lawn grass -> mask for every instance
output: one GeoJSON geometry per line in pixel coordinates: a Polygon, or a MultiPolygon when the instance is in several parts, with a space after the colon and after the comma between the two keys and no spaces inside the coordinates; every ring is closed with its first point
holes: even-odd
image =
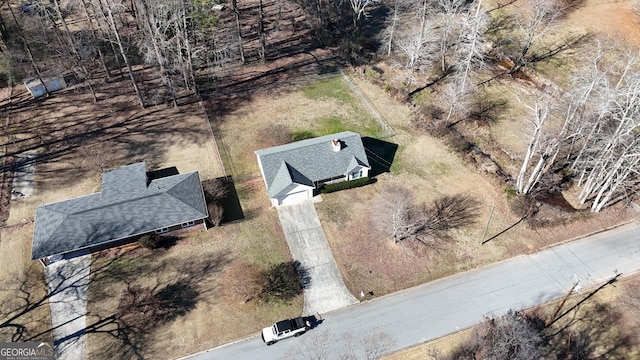
{"type": "Polygon", "coordinates": [[[0,341],[4,342],[27,341],[52,341],[51,335],[48,331],[51,326],[49,306],[46,300],[36,305],[46,297],[46,286],[44,280],[44,272],[41,264],[30,260],[30,245],[33,228],[33,223],[26,223],[15,227],[0,228],[0,305],[0,341]]]}
{"type": "MultiPolygon", "coordinates": [[[[520,254],[536,251],[542,247],[596,231],[600,228],[623,222],[632,214],[623,210],[610,209],[608,213],[589,215],[570,224],[532,230],[513,213],[510,207],[511,196],[504,191],[505,185],[489,175],[480,173],[460,156],[452,153],[442,141],[410,129],[410,111],[394,101],[382,88],[355,77],[356,81],[366,96],[378,104],[384,116],[394,128],[396,134],[384,140],[398,145],[390,172],[379,175],[376,183],[360,188],[322,195],[324,201],[315,205],[337,263],[352,294],[371,291],[377,296],[382,295],[462,271],[475,268],[520,254]],[[479,205],[477,217],[465,227],[455,230],[449,239],[438,241],[434,247],[422,248],[415,244],[395,244],[377,230],[375,208],[377,199],[376,194],[386,187],[401,184],[413,191],[415,203],[429,204],[443,196],[465,195],[476,199],[479,205]],[[483,239],[492,239],[483,245],[483,239]]],[[[497,124],[506,133],[518,131],[521,119],[515,118],[497,124]]],[[[518,141],[514,136],[505,136],[516,153],[518,141]]],[[[487,133],[487,144],[500,144],[487,133]]],[[[510,114],[516,115],[519,110],[509,106],[510,114]]],[[[484,150],[490,153],[496,149],[488,146],[484,150]]],[[[507,84],[497,83],[500,88],[507,88],[507,84]]]]}
{"type": "Polygon", "coordinates": [[[113,254],[99,259],[93,267],[98,268],[104,264],[108,265],[103,271],[92,275],[89,308],[89,313],[107,316],[116,312],[121,295],[128,285],[138,285],[159,290],[168,287],[182,279],[188,280],[195,291],[196,304],[183,314],[167,321],[141,326],[132,338],[133,344],[127,346],[122,340],[101,332],[89,332],[87,336],[88,358],[105,359],[131,353],[133,346],[137,346],[144,357],[169,359],[206,349],[249,335],[258,333],[261,328],[283,318],[299,316],[302,310],[302,296],[298,296],[291,301],[265,304],[253,301],[245,303],[234,298],[224,291],[226,271],[237,264],[250,264],[263,270],[274,264],[291,259],[275,210],[270,208],[260,179],[252,179],[235,184],[246,218],[182,239],[171,249],[154,251],[139,249],[129,253],[113,254]]]}
{"type": "Polygon", "coordinates": [[[338,101],[341,105],[348,106],[352,106],[356,105],[358,100],[341,77],[335,77],[316,81],[302,88],[302,92],[304,96],[312,100],[320,100],[333,99],[338,101]]]}
{"type": "MultiPolygon", "coordinates": [[[[21,151],[32,148],[37,149],[41,157],[37,159],[33,196],[12,200],[7,228],[0,229],[0,279],[4,285],[0,290],[3,316],[13,313],[22,304],[21,293],[17,290],[21,283],[28,285],[30,300],[44,296],[42,265],[29,259],[35,209],[38,205],[59,201],[100,191],[101,170],[144,160],[149,171],[174,166],[181,173],[197,170],[203,180],[221,176],[225,173],[218,161],[208,127],[198,102],[185,103],[178,109],[156,106],[140,110],[131,91],[123,91],[121,86],[129,87],[128,82],[110,82],[96,87],[100,101],[94,104],[89,95],[65,90],[49,98],[38,99],[36,107],[25,103],[34,101],[19,93],[25,91],[19,88],[8,113],[8,120],[12,130],[13,142],[8,151],[21,151]]],[[[215,307],[209,297],[215,298],[215,283],[203,276],[221,271],[223,263],[235,261],[236,254],[231,254],[232,249],[211,247],[197,236],[185,241],[170,250],[155,254],[141,252],[119,253],[115,256],[96,259],[92,265],[93,282],[89,287],[89,310],[86,342],[87,358],[129,358],[134,345],[142,353],[163,352],[157,357],[170,358],[191,352],[191,345],[226,340],[231,338],[211,337],[202,322],[220,312],[224,321],[231,322],[227,317],[234,311],[215,307]],[[151,324],[113,337],[115,325],[110,317],[116,314],[120,296],[127,285],[141,285],[160,291],[185,280],[186,276],[195,280],[189,284],[197,294],[198,306],[169,321],[151,324]],[[185,329],[189,340],[177,341],[175,347],[162,344],[160,334],[181,337],[185,329]],[[185,317],[193,323],[194,329],[179,323],[185,317]],[[132,341],[128,345],[122,342],[125,335],[132,341]],[[156,326],[162,332],[155,332],[148,326],[156,326]]],[[[250,222],[261,233],[243,236],[259,246],[252,253],[273,255],[256,261],[266,267],[268,263],[286,260],[289,256],[275,216],[264,216],[267,225],[250,222]],[[283,243],[275,246],[270,240],[274,240],[283,243]],[[261,244],[263,234],[268,241],[261,244]]],[[[24,337],[44,333],[35,339],[50,340],[49,306],[45,301],[41,306],[15,321],[26,326],[24,337]]],[[[298,315],[302,307],[300,299],[294,299],[291,306],[286,304],[256,309],[248,315],[260,320],[249,322],[256,327],[272,322],[286,311],[298,315]]],[[[223,242],[232,244],[243,243],[232,233],[223,242]]],[[[248,329],[242,324],[242,330],[234,330],[230,336],[246,335],[248,329]]],[[[12,328],[2,329],[3,340],[10,340],[8,331],[12,328]]],[[[214,235],[210,232],[198,236],[214,235]]]]}
{"type": "Polygon", "coordinates": [[[228,169],[235,177],[258,176],[259,170],[254,151],[295,141],[345,131],[355,131],[365,136],[375,136],[383,133],[382,129],[364,107],[358,98],[354,95],[340,76],[316,81],[298,89],[288,89],[263,95],[256,95],[249,104],[235,108],[224,114],[218,114],[219,122],[216,126],[216,131],[219,135],[219,147],[223,148],[227,154],[228,169]]]}

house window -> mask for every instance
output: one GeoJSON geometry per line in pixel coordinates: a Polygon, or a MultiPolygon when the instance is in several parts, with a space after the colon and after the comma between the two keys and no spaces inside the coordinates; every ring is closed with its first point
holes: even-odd
{"type": "Polygon", "coordinates": [[[159,229],[155,230],[156,235],[157,234],[161,234],[165,233],[169,231],[169,228],[167,227],[166,227],[159,229]]]}
{"type": "Polygon", "coordinates": [[[361,170],[357,172],[353,172],[351,175],[351,179],[357,179],[361,177],[362,177],[362,170],[361,170]]]}
{"type": "Polygon", "coordinates": [[[183,223],[181,225],[182,228],[190,227],[194,225],[195,225],[195,221],[191,221],[183,223]]]}

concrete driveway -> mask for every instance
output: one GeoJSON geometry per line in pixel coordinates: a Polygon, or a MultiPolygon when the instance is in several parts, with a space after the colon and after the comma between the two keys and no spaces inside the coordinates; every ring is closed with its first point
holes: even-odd
{"type": "Polygon", "coordinates": [[[60,360],[65,359],[73,360],[85,358],[85,341],[84,336],[86,327],[87,297],[91,260],[91,254],[80,255],[73,258],[60,260],[49,265],[45,269],[45,277],[50,296],[49,301],[53,333],[55,357],[60,360]]]}
{"type": "Polygon", "coordinates": [[[37,155],[37,151],[31,150],[17,155],[17,159],[12,187],[12,200],[24,197],[28,197],[32,195],[33,191],[35,174],[35,159],[37,155]]]}
{"type": "Polygon", "coordinates": [[[277,206],[277,210],[284,233],[294,260],[298,261],[308,272],[310,283],[304,290],[304,307],[303,314],[308,315],[318,313],[323,314],[333,310],[339,309],[358,302],[356,298],[346,288],[334,259],[322,228],[314,206],[310,199],[298,204],[277,206]]]}

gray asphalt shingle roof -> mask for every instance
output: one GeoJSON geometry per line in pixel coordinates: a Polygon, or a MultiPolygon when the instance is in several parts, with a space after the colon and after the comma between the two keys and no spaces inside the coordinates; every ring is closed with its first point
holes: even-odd
{"type": "Polygon", "coordinates": [[[270,197],[274,197],[293,183],[307,185],[313,187],[314,182],[329,179],[348,174],[359,166],[370,168],[366,154],[359,134],[347,131],[260,150],[255,151],[260,161],[270,197]],[[340,151],[334,151],[332,142],[333,138],[340,140],[341,146],[340,151]]]}
{"type": "Polygon", "coordinates": [[[147,182],[145,163],[138,163],[103,172],[101,192],[37,207],[32,250],[32,259],[38,259],[98,245],[167,227],[206,218],[208,214],[198,171],[164,177],[147,182]]]}

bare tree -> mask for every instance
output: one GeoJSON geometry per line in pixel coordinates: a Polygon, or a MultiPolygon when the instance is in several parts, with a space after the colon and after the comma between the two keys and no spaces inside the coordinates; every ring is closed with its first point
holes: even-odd
{"type": "Polygon", "coordinates": [[[404,90],[408,92],[410,91],[414,78],[415,72],[428,72],[433,66],[433,61],[435,50],[437,46],[437,35],[433,28],[436,24],[430,15],[429,0],[422,0],[414,4],[413,10],[415,15],[414,19],[398,29],[395,46],[398,50],[403,66],[408,71],[404,85],[404,90]]]}
{"type": "Polygon", "coordinates": [[[232,5],[232,9],[234,13],[236,28],[236,32],[238,40],[238,46],[240,57],[241,62],[245,64],[245,60],[243,46],[243,40],[241,31],[240,16],[240,10],[237,4],[237,0],[231,0],[232,5]]]}
{"type": "Polygon", "coordinates": [[[444,120],[447,126],[451,126],[465,118],[470,114],[473,107],[473,97],[476,92],[475,86],[470,81],[466,81],[463,77],[466,76],[462,73],[454,73],[448,81],[443,86],[443,91],[440,92],[441,103],[445,105],[448,108],[445,120],[444,120]]]}
{"type": "Polygon", "coordinates": [[[43,80],[42,75],[33,55],[33,52],[29,43],[25,37],[19,23],[14,11],[8,2],[7,5],[14,21],[17,29],[17,34],[25,48],[27,54],[30,62],[34,70],[35,74],[37,78],[43,85],[46,95],[49,96],[49,91],[47,88],[46,84],[43,80]]]}
{"type": "Polygon", "coordinates": [[[126,65],[129,76],[133,87],[140,105],[143,109],[145,107],[142,95],[139,89],[130,63],[126,54],[122,39],[121,39],[117,24],[113,15],[115,9],[121,10],[124,6],[120,3],[114,3],[114,0],[105,0],[105,6],[102,5],[102,1],[98,0],[98,5],[104,15],[104,19],[108,24],[114,36],[116,44],[117,44],[121,55],[126,65]]]}
{"type": "Polygon", "coordinates": [[[443,196],[435,200],[430,207],[425,204],[417,204],[413,202],[413,193],[407,188],[398,184],[394,184],[383,189],[380,193],[376,202],[376,206],[372,209],[372,220],[381,231],[393,239],[395,244],[409,239],[414,240],[424,245],[433,245],[436,238],[448,238],[448,231],[473,224],[477,217],[478,204],[473,198],[463,195],[443,196]]]}
{"type": "MultiPolygon", "coordinates": [[[[91,93],[95,103],[98,100],[92,84],[91,74],[83,62],[83,60],[78,51],[78,48],[76,44],[71,35],[71,33],[68,27],[67,22],[63,15],[59,5],[58,0],[53,0],[54,5],[58,16],[59,21],[61,22],[64,28],[66,37],[68,42],[68,48],[71,50],[75,57],[82,74],[86,79],[91,93]]],[[[54,22],[54,26],[56,25],[54,22]]]]}
{"type": "Polygon", "coordinates": [[[572,162],[571,168],[575,175],[577,185],[581,187],[579,198],[581,204],[591,200],[591,211],[598,212],[611,201],[624,198],[636,189],[640,159],[640,140],[637,135],[637,120],[640,116],[640,109],[637,105],[640,100],[640,54],[636,51],[626,51],[620,60],[612,61],[606,60],[603,52],[611,50],[598,44],[594,59],[598,59],[576,79],[573,95],[577,104],[573,111],[575,135],[569,157],[572,162]]]}
{"type": "Polygon", "coordinates": [[[542,358],[544,354],[542,328],[538,327],[536,323],[529,320],[521,313],[511,310],[506,314],[496,318],[486,320],[475,333],[475,342],[478,349],[476,352],[482,358],[498,360],[521,360],[538,359],[542,358]]]}
{"type": "Polygon", "coordinates": [[[265,25],[263,0],[259,0],[259,6],[258,10],[259,12],[258,31],[260,50],[259,52],[261,61],[265,62],[266,58],[266,38],[265,25]]]}
{"type": "Polygon", "coordinates": [[[386,49],[385,53],[387,57],[391,56],[393,46],[395,42],[396,30],[400,23],[402,18],[407,16],[407,8],[409,5],[406,1],[402,0],[394,0],[393,7],[388,8],[390,13],[386,21],[386,26],[383,32],[383,39],[386,44],[384,48],[386,49]]]}
{"type": "Polygon", "coordinates": [[[379,199],[372,215],[375,222],[381,229],[393,239],[394,243],[398,243],[406,239],[414,236],[424,228],[425,223],[425,219],[417,207],[413,202],[413,194],[409,189],[401,185],[397,184],[383,189],[379,195],[379,199]]]}
{"type": "MultiPolygon", "coordinates": [[[[93,22],[92,16],[90,14],[86,0],[80,0],[81,5],[91,33],[91,40],[92,48],[95,48],[95,50],[99,56],[100,62],[102,65],[108,80],[112,79],[111,78],[111,74],[107,65],[104,55],[98,42],[98,32],[93,22]]],[[[113,54],[116,54],[115,50],[113,54]]]]}
{"type": "Polygon", "coordinates": [[[450,66],[457,62],[455,59],[448,60],[450,54],[455,53],[460,40],[461,30],[461,23],[462,13],[466,4],[465,0],[438,0],[437,3],[439,13],[435,16],[439,31],[438,52],[440,60],[440,69],[443,74],[446,74],[450,66]]]}
{"type": "Polygon", "coordinates": [[[558,23],[563,13],[565,7],[560,0],[538,0],[534,2],[516,2],[516,6],[514,19],[518,31],[512,35],[514,50],[512,58],[514,65],[510,72],[513,73],[530,64],[531,60],[530,53],[533,48],[541,43],[545,37],[558,23]]]}
{"type": "Polygon", "coordinates": [[[536,98],[533,105],[523,104],[529,110],[532,117],[530,118],[531,128],[526,152],[523,159],[520,170],[516,178],[516,191],[520,194],[525,195],[530,193],[539,182],[543,175],[547,173],[552,167],[554,163],[562,144],[566,140],[565,135],[567,122],[559,131],[548,125],[553,109],[550,103],[551,99],[543,95],[536,98]],[[534,166],[530,165],[535,162],[534,166]]]}
{"type": "Polygon", "coordinates": [[[380,2],[380,0],[349,0],[349,4],[352,11],[353,30],[353,34],[357,34],[359,31],[359,26],[362,16],[367,17],[369,16],[367,10],[367,8],[371,6],[380,2]]]}

